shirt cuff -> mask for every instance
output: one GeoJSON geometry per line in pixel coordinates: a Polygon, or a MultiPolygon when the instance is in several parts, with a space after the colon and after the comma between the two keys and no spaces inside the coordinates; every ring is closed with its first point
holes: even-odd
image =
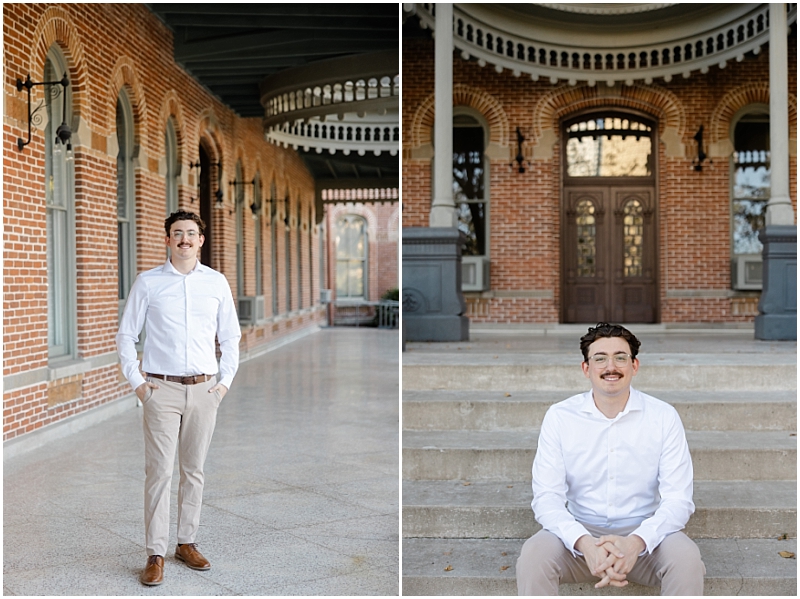
{"type": "Polygon", "coordinates": [[[638,555],[640,556],[650,554],[657,546],[657,539],[655,535],[642,527],[640,527],[628,534],[630,535],[636,535],[640,537],[644,542],[646,546],[644,551],[638,555]]]}
{"type": "Polygon", "coordinates": [[[228,375],[228,376],[223,377],[218,379],[218,384],[221,384],[226,387],[227,390],[230,390],[233,379],[233,376],[228,375]]]}
{"type": "Polygon", "coordinates": [[[134,391],[140,386],[147,381],[142,377],[141,373],[137,371],[131,378],[129,382],[134,391]]]}
{"type": "Polygon", "coordinates": [[[564,535],[562,538],[562,542],[564,542],[566,548],[571,552],[573,556],[579,556],[583,554],[575,549],[575,544],[582,536],[587,535],[592,536],[590,532],[582,525],[576,521],[575,522],[567,526],[564,531],[564,535]]]}

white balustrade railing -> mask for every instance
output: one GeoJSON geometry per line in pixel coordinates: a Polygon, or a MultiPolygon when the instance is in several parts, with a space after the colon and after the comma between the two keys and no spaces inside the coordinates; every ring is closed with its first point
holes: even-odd
{"type": "Polygon", "coordinates": [[[383,98],[400,97],[400,78],[398,74],[388,74],[385,76],[366,79],[349,80],[318,86],[303,86],[293,91],[281,93],[277,95],[266,99],[265,104],[266,117],[274,117],[306,109],[329,106],[338,110],[341,104],[349,112],[355,112],[359,110],[357,106],[361,102],[376,100],[383,98]]]}
{"type": "MultiPolygon", "coordinates": [[[[669,82],[674,75],[689,77],[692,71],[708,72],[709,67],[716,65],[723,68],[729,60],[742,61],[747,51],[758,53],[762,45],[768,42],[769,4],[760,4],[743,16],[704,32],[683,37],[672,42],[619,48],[583,47],[557,44],[525,38],[508,32],[470,16],[456,4],[453,23],[454,45],[465,59],[475,57],[482,66],[487,63],[493,64],[498,71],[509,68],[516,77],[527,72],[535,81],[541,76],[549,76],[552,84],[563,78],[573,84],[580,80],[593,84],[598,81],[624,81],[628,84],[639,78],[650,84],[654,77],[662,77],[669,82]]],[[[414,11],[424,28],[435,29],[435,4],[415,4],[414,11]]],[[[789,4],[788,20],[791,24],[796,19],[796,4],[789,4]]]]}

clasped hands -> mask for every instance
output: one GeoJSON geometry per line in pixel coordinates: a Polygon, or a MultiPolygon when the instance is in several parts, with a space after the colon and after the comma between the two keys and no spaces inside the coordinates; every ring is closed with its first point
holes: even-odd
{"type": "Polygon", "coordinates": [[[575,548],[583,554],[590,572],[601,579],[595,586],[595,588],[610,586],[622,587],[627,585],[627,575],[633,568],[641,552],[645,550],[646,546],[643,540],[638,535],[630,535],[626,537],[615,535],[604,535],[598,538],[588,535],[584,535],[575,543],[575,548]]]}

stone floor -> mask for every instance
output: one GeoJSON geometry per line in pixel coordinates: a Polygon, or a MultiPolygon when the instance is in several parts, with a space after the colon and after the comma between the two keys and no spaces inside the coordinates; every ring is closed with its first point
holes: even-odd
{"type": "Polygon", "coordinates": [[[206,483],[198,546],[213,565],[207,573],[190,570],[174,558],[177,467],[173,481],[171,546],[165,561],[165,582],[157,587],[144,587],[137,580],[145,561],[142,503],[144,474],[141,409],[133,408],[102,423],[4,462],[3,587],[6,595],[399,595],[399,340],[397,331],[338,328],[324,330],[242,364],[232,389],[220,406],[216,430],[206,465],[206,483]]]}

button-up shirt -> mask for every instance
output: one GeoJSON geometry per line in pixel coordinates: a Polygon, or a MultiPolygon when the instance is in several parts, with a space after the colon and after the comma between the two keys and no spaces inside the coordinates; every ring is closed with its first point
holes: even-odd
{"type": "Polygon", "coordinates": [[[596,408],[591,390],[550,406],[543,421],[532,471],[533,500],[531,504],[537,520],[545,530],[557,535],[575,556],[574,544],[582,536],[589,533],[582,523],[603,528],[637,527],[631,532],[644,540],[647,552],[652,552],[667,535],[683,529],[693,511],[693,468],[683,426],[675,409],[669,404],[631,388],[626,407],[615,418],[609,419],[596,408]]]}
{"type": "Polygon", "coordinates": [[[229,284],[222,274],[198,262],[193,270],[185,275],[177,271],[169,260],[165,264],[140,274],[132,286],[119,327],[116,342],[123,373],[134,390],[146,381],[139,370],[139,362],[135,345],[146,322],[146,333],[143,351],[142,368],[146,373],[182,376],[220,373],[219,383],[229,389],[238,368],[241,332],[229,284]],[[221,357],[218,368],[216,356],[215,337],[220,341],[221,357]]]}

